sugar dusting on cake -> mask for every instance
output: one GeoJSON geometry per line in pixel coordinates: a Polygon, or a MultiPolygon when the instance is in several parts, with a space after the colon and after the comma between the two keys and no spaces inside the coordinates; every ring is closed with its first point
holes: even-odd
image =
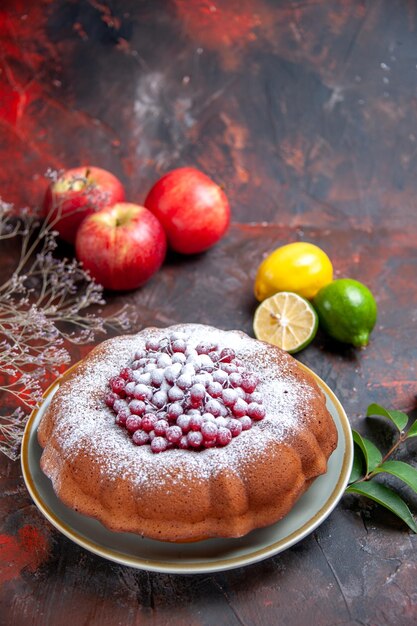
{"type": "Polygon", "coordinates": [[[63,384],[57,397],[52,401],[59,403],[61,417],[56,421],[54,429],[63,457],[70,460],[83,448],[87,448],[91,457],[96,457],[103,473],[110,480],[127,476],[137,486],[144,490],[155,481],[164,482],[168,491],[170,484],[184,483],[184,479],[205,479],[222,471],[250,465],[275,441],[282,441],[291,436],[298,428],[300,412],[307,399],[313,396],[312,388],[292,375],[290,362],[282,355],[280,363],[276,363],[278,352],[238,331],[222,331],[211,327],[195,324],[173,326],[168,329],[147,329],[136,335],[115,338],[101,344],[100,350],[90,357],[87,370],[72,378],[70,384],[63,384]],[[113,411],[104,404],[104,398],[110,377],[117,375],[121,367],[128,365],[137,349],[143,346],[149,337],[160,338],[172,331],[186,332],[188,344],[195,345],[204,340],[213,340],[225,347],[232,348],[247,370],[255,372],[260,380],[257,389],[262,395],[266,414],[264,419],[234,439],[224,449],[219,447],[197,451],[176,449],[168,450],[160,454],[153,454],[148,445],[140,447],[133,445],[126,430],[115,424],[113,411]]]}

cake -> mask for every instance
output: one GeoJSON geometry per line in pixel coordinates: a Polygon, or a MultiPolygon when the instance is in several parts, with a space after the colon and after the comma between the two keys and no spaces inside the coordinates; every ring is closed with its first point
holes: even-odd
{"type": "Polygon", "coordinates": [[[38,439],[42,447],[41,468],[50,479],[57,496],[68,506],[82,514],[95,518],[112,531],[124,531],[163,541],[185,542],[217,537],[240,537],[254,529],[270,525],[285,516],[316,477],[326,472],[328,459],[337,445],[337,430],[326,406],[324,395],[311,375],[299,366],[296,360],[278,348],[251,338],[240,331],[225,331],[198,324],[183,324],[163,329],[148,328],[135,335],[116,337],[103,342],[66,374],[39,424],[38,439]]]}

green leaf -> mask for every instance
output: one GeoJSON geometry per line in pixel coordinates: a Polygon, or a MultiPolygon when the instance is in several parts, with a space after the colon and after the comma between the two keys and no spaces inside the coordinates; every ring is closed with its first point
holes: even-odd
{"type": "Polygon", "coordinates": [[[346,489],[346,493],[354,493],[365,496],[383,506],[399,517],[401,519],[409,526],[414,533],[417,533],[417,526],[409,509],[405,502],[393,491],[387,487],[377,482],[363,482],[358,484],[352,485],[346,489]]]}
{"type": "Polygon", "coordinates": [[[352,429],[352,433],[354,442],[359,446],[363,453],[366,461],[366,472],[372,472],[376,466],[380,464],[382,460],[382,456],[379,450],[371,441],[367,439],[362,437],[358,432],[352,429]]]}
{"type": "Polygon", "coordinates": [[[404,429],[408,422],[408,415],[402,412],[395,410],[388,410],[381,406],[373,403],[369,405],[366,414],[367,417],[375,415],[382,416],[387,418],[391,420],[400,432],[404,429]]]}
{"type": "Polygon", "coordinates": [[[354,455],[352,468],[351,473],[349,480],[349,484],[355,482],[364,475],[364,456],[361,449],[358,445],[354,445],[354,455]]]}
{"type": "Polygon", "coordinates": [[[417,469],[410,465],[406,463],[399,461],[387,461],[374,470],[374,473],[387,473],[395,476],[400,479],[413,489],[417,494],[417,469]]]}
{"type": "Polygon", "coordinates": [[[409,438],[417,436],[417,419],[411,426],[407,433],[407,438],[409,438]]]}

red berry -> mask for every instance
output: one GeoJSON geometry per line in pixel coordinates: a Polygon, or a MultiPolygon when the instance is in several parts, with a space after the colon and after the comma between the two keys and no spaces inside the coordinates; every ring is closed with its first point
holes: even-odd
{"type": "Polygon", "coordinates": [[[129,407],[128,406],[128,403],[123,399],[117,398],[119,399],[116,399],[113,405],[113,409],[117,414],[121,409],[129,407]]]}
{"type": "Polygon", "coordinates": [[[146,405],[144,401],[134,399],[130,401],[129,406],[130,411],[132,414],[142,416],[146,411],[146,405]]]}
{"type": "Polygon", "coordinates": [[[134,381],[131,381],[126,384],[125,389],[126,396],[132,397],[134,393],[134,391],[136,384],[134,381]]]}
{"type": "Polygon", "coordinates": [[[232,439],[232,435],[229,429],[228,428],[220,427],[218,430],[218,432],[216,440],[217,445],[221,446],[225,446],[229,444],[230,443],[232,439]]]}
{"type": "Polygon", "coordinates": [[[266,412],[264,406],[253,402],[248,405],[247,410],[247,414],[253,419],[258,421],[263,419],[265,416],[266,412]]]}
{"type": "Polygon", "coordinates": [[[187,345],[186,347],[186,342],[182,339],[175,339],[171,344],[172,351],[175,353],[176,352],[184,353],[186,351],[187,345]]]}
{"type": "Polygon", "coordinates": [[[240,420],[235,419],[231,418],[229,421],[227,426],[231,433],[233,437],[235,437],[241,434],[242,430],[242,425],[240,421],[240,420]]]}
{"type": "Polygon", "coordinates": [[[222,370],[229,374],[237,372],[237,366],[233,363],[222,363],[224,362],[220,363],[220,366],[222,370]]]}
{"type": "Polygon", "coordinates": [[[175,402],[168,405],[167,410],[167,418],[170,420],[175,421],[179,416],[183,414],[183,408],[180,402],[175,402]]]}
{"type": "Polygon", "coordinates": [[[155,424],[154,429],[155,433],[157,436],[161,436],[165,435],[165,433],[168,427],[168,423],[167,421],[163,419],[159,419],[155,424]]]}
{"type": "Polygon", "coordinates": [[[224,363],[230,363],[235,357],[235,353],[232,349],[228,348],[223,348],[220,354],[220,360],[224,363]]]}
{"type": "Polygon", "coordinates": [[[150,388],[146,385],[140,383],[135,386],[134,394],[133,394],[136,399],[141,400],[145,400],[145,399],[149,400],[152,396],[152,392],[150,388]]]}
{"type": "Polygon", "coordinates": [[[184,399],[184,391],[181,389],[176,385],[172,386],[168,391],[168,397],[170,401],[174,402],[178,402],[184,399]]]}
{"type": "Polygon", "coordinates": [[[187,449],[189,448],[187,436],[185,435],[183,435],[180,440],[178,444],[179,448],[182,449],[187,449]]]}
{"type": "Polygon", "coordinates": [[[227,373],[224,370],[221,369],[214,371],[212,375],[213,381],[220,383],[222,385],[225,383],[228,377],[227,373]]]}
{"type": "Polygon", "coordinates": [[[247,373],[242,376],[241,386],[243,390],[247,393],[251,393],[255,390],[258,383],[258,381],[257,377],[253,374],[247,373]]]}
{"type": "Polygon", "coordinates": [[[201,354],[199,358],[200,364],[200,368],[206,371],[211,373],[215,367],[213,362],[208,354],[201,354]]]}
{"type": "Polygon", "coordinates": [[[237,372],[231,372],[229,376],[229,382],[232,387],[237,388],[235,387],[240,387],[242,383],[242,375],[237,372]]]}
{"type": "Polygon", "coordinates": [[[250,398],[247,400],[250,402],[256,402],[260,404],[262,404],[263,400],[262,394],[259,392],[256,391],[251,394],[250,393],[250,398]]]}
{"type": "Polygon", "coordinates": [[[160,368],[164,369],[172,364],[172,361],[171,356],[165,353],[162,353],[158,356],[157,363],[158,368],[160,368]]]}
{"type": "Polygon", "coordinates": [[[247,414],[239,419],[239,421],[242,427],[242,430],[245,431],[251,429],[252,425],[252,421],[250,417],[247,414]]]}
{"type": "Polygon", "coordinates": [[[141,426],[142,429],[147,432],[151,432],[154,428],[154,426],[157,420],[156,414],[146,413],[142,419],[141,426]]]}
{"type": "Polygon", "coordinates": [[[215,422],[218,428],[223,427],[227,427],[228,419],[222,416],[222,417],[215,418],[215,422]]]}
{"type": "Polygon", "coordinates": [[[201,431],[202,419],[201,415],[192,415],[190,418],[189,426],[192,431],[201,431]]]}
{"type": "Polygon", "coordinates": [[[177,424],[185,435],[190,429],[190,423],[191,417],[187,415],[183,414],[177,418],[177,424]]]}
{"type": "Polygon", "coordinates": [[[218,382],[210,382],[207,388],[207,393],[214,398],[219,398],[222,394],[223,389],[222,385],[218,382]]]}
{"type": "Polygon", "coordinates": [[[176,382],[176,384],[180,389],[185,390],[189,389],[192,386],[193,380],[192,376],[188,374],[183,374],[181,375],[180,375],[176,382]]]}
{"type": "Polygon", "coordinates": [[[126,428],[131,434],[141,428],[141,424],[142,420],[139,416],[132,415],[127,418],[126,423],[126,428]]]}
{"type": "Polygon", "coordinates": [[[193,348],[188,347],[185,354],[187,363],[193,363],[193,364],[198,361],[198,356],[197,351],[193,348]]]}
{"type": "Polygon", "coordinates": [[[196,374],[194,378],[195,382],[195,384],[201,385],[205,388],[207,387],[210,382],[212,382],[212,376],[207,372],[200,370],[200,373],[196,374]]]}
{"type": "Polygon", "coordinates": [[[157,453],[164,452],[167,448],[168,443],[167,441],[164,437],[156,436],[152,439],[151,444],[151,448],[152,452],[157,453]]]}
{"type": "Polygon", "coordinates": [[[169,427],[168,427],[165,433],[166,438],[169,442],[174,443],[178,443],[183,435],[183,431],[181,429],[178,425],[174,425],[169,427]]]}
{"type": "Polygon", "coordinates": [[[119,425],[123,426],[126,424],[127,418],[131,417],[130,416],[130,412],[129,409],[125,408],[120,410],[117,414],[116,419],[116,423],[119,425]]]}
{"type": "Polygon", "coordinates": [[[124,367],[120,372],[120,377],[127,381],[132,380],[133,373],[131,368],[127,367],[124,367]]]}
{"type": "Polygon", "coordinates": [[[221,405],[219,401],[215,399],[210,399],[205,405],[205,410],[210,413],[216,417],[220,415],[221,413],[221,405]]]}
{"type": "Polygon", "coordinates": [[[230,409],[226,407],[226,406],[222,404],[221,407],[221,417],[225,417],[229,415],[229,413],[230,409]]]}
{"type": "Polygon", "coordinates": [[[190,392],[190,398],[191,404],[195,407],[199,407],[202,402],[205,396],[206,392],[204,385],[200,383],[196,383],[191,387],[190,392]]]}
{"type": "Polygon", "coordinates": [[[193,377],[194,377],[196,370],[196,368],[195,363],[187,361],[182,367],[181,374],[181,376],[186,375],[193,377]]]}
{"type": "Polygon", "coordinates": [[[217,347],[216,345],[210,342],[204,341],[198,344],[195,349],[197,353],[197,354],[201,355],[202,354],[209,354],[209,352],[216,349],[217,347]]]}
{"type": "Polygon", "coordinates": [[[139,384],[143,384],[147,386],[149,386],[151,381],[151,373],[149,372],[145,372],[144,373],[142,369],[139,371],[134,372],[134,376],[133,377],[135,382],[139,384]]]}
{"type": "Polygon", "coordinates": [[[113,392],[109,391],[105,396],[105,401],[106,405],[110,408],[113,408],[115,401],[119,399],[118,395],[113,392]]]}
{"type": "Polygon", "coordinates": [[[175,381],[180,374],[182,367],[180,363],[174,363],[174,364],[165,368],[164,372],[164,376],[167,382],[174,384],[175,381]]]}
{"type": "Polygon", "coordinates": [[[146,350],[152,352],[158,351],[160,347],[160,341],[154,338],[151,338],[147,340],[146,345],[146,350]]]}
{"type": "Polygon", "coordinates": [[[154,406],[160,409],[161,408],[165,406],[168,400],[167,395],[167,393],[163,390],[159,390],[153,394],[152,399],[151,401],[154,406]]]}
{"type": "Polygon", "coordinates": [[[215,441],[217,437],[218,429],[216,424],[212,421],[207,421],[202,424],[201,428],[201,432],[203,436],[204,441],[213,440],[215,441]]]}
{"type": "Polygon", "coordinates": [[[184,353],[177,352],[172,355],[172,362],[173,364],[178,363],[182,364],[186,362],[186,357],[184,353]]]}
{"type": "Polygon", "coordinates": [[[111,379],[110,380],[110,386],[113,392],[118,394],[119,396],[123,397],[125,394],[125,388],[126,382],[122,377],[118,376],[111,379]]]}
{"type": "Polygon", "coordinates": [[[162,369],[155,368],[150,374],[151,384],[155,387],[160,387],[164,379],[164,373],[162,369]]]}
{"type": "Polygon", "coordinates": [[[208,353],[209,356],[213,362],[213,363],[217,363],[219,361],[220,357],[220,353],[216,350],[214,349],[208,353]]]}
{"type": "Polygon", "coordinates": [[[235,416],[237,417],[241,417],[248,413],[248,406],[246,402],[242,399],[238,398],[232,407],[232,411],[235,416]]]}
{"type": "Polygon", "coordinates": [[[225,405],[230,407],[234,405],[234,403],[238,400],[238,396],[235,390],[227,388],[223,390],[222,394],[222,398],[225,405]]]}
{"type": "Polygon", "coordinates": [[[196,448],[200,447],[203,441],[203,436],[200,432],[192,431],[188,433],[187,438],[188,443],[190,447],[196,448]]]}
{"type": "Polygon", "coordinates": [[[137,445],[144,445],[148,443],[149,443],[150,439],[149,434],[146,432],[142,430],[138,430],[133,433],[132,437],[132,441],[137,445]]]}

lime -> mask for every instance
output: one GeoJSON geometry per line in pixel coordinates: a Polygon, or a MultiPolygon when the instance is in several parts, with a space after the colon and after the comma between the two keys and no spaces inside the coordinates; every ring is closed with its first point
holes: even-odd
{"type": "Polygon", "coordinates": [[[371,291],[361,282],[351,279],[338,279],[321,289],[312,301],[317,311],[321,327],[332,337],[342,342],[351,344],[357,347],[366,346],[369,340],[369,335],[374,327],[377,317],[377,306],[371,291]]]}
{"type": "Polygon", "coordinates": [[[291,292],[280,292],[262,301],[255,313],[253,325],[255,335],[257,339],[273,344],[290,353],[298,352],[309,344],[316,335],[318,324],[317,314],[309,302],[301,296],[291,292]]]}
{"type": "Polygon", "coordinates": [[[278,248],[265,258],[258,269],[254,287],[255,297],[260,301],[278,292],[285,291],[294,292],[308,299],[313,298],[320,289],[331,281],[333,276],[333,268],[330,260],[324,251],[314,244],[303,242],[295,242],[278,248]]]}

